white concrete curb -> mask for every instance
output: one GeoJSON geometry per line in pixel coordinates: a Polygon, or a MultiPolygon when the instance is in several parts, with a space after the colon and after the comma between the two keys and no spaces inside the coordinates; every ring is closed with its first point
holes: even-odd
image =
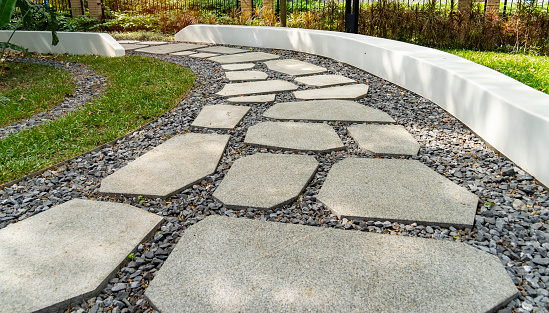
{"type": "Polygon", "coordinates": [[[325,56],[355,66],[426,97],[446,110],[464,123],[487,142],[545,185],[549,186],[549,133],[549,95],[542,93],[498,72],[456,56],[437,50],[396,41],[360,35],[326,31],[272,27],[234,26],[221,25],[190,25],[175,35],[175,41],[185,41],[248,46],[291,50],[325,56]]]}
{"type": "MultiPolygon", "coordinates": [[[[31,52],[60,54],[61,53],[66,53],[74,55],[88,55],[93,54],[103,56],[109,56],[114,57],[125,55],[125,50],[116,40],[106,33],[65,32],[57,32],[59,39],[58,45],[54,46],[51,45],[51,32],[47,31],[16,31],[10,42],[11,43],[25,47],[31,52]]],[[[7,41],[13,31],[0,31],[0,41],[7,41]]]]}

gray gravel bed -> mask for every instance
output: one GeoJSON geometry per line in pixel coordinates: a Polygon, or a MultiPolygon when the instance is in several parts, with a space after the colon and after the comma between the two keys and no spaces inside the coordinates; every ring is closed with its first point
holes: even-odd
{"type": "Polygon", "coordinates": [[[51,66],[65,70],[69,72],[73,78],[73,82],[76,86],[74,93],[71,95],[67,95],[62,103],[50,110],[33,115],[28,119],[12,123],[4,127],[0,128],[0,139],[1,139],[12,133],[16,133],[26,129],[31,128],[58,118],[68,113],[80,109],[84,105],[100,95],[106,88],[107,78],[96,74],[94,70],[81,64],[49,59],[40,59],[22,57],[6,59],[9,62],[25,62],[34,63],[51,66]]]}
{"type": "MultiPolygon", "coordinates": [[[[329,74],[341,74],[370,86],[369,95],[358,102],[387,112],[422,144],[419,155],[411,158],[422,162],[444,176],[474,193],[481,199],[474,228],[461,230],[424,225],[383,222],[339,220],[321,203],[315,199],[332,164],[346,157],[372,157],[374,155],[360,151],[357,145],[347,134],[346,128],[353,123],[331,123],[345,144],[346,150],[320,154],[311,152],[297,153],[313,155],[320,163],[319,169],[298,200],[275,210],[260,211],[256,209],[229,210],[212,198],[212,194],[235,159],[258,152],[295,153],[284,151],[249,147],[242,143],[248,127],[266,119],[261,114],[273,104],[255,104],[235,130],[212,130],[191,128],[190,125],[205,104],[226,104],[226,100],[213,94],[229,81],[222,76],[224,72],[219,64],[201,59],[171,56],[154,56],[192,69],[198,75],[194,86],[177,107],[144,128],[106,148],[72,160],[66,165],[0,191],[0,228],[33,215],[74,198],[81,198],[128,203],[165,217],[167,221],[153,238],[140,245],[134,259],[127,263],[108,284],[100,295],[70,310],[74,312],[155,312],[143,295],[146,287],[167,258],[185,229],[210,215],[221,215],[349,230],[374,232],[397,236],[411,236],[444,240],[461,241],[498,256],[520,291],[520,296],[499,312],[548,312],[549,294],[549,223],[548,190],[506,158],[498,155],[477,136],[441,108],[424,98],[354,67],[321,57],[286,51],[255,48],[251,50],[279,54],[283,58],[294,58],[326,67],[329,74]],[[207,177],[199,184],[165,200],[109,197],[97,194],[100,180],[172,136],[188,132],[231,134],[231,139],[215,174],[207,177]]],[[[291,80],[289,76],[267,70],[261,62],[254,68],[266,71],[271,79],[291,80]]],[[[290,91],[277,95],[276,102],[295,101],[290,91]]],[[[299,84],[300,89],[312,88],[299,84]]]]}

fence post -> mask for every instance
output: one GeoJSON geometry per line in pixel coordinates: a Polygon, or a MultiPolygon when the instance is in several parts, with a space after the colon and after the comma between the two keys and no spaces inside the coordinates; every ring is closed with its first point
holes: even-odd
{"type": "Polygon", "coordinates": [[[243,17],[246,18],[253,13],[253,0],[241,0],[241,8],[243,17]]]}
{"type": "Polygon", "coordinates": [[[70,0],[69,5],[70,5],[71,17],[74,18],[78,16],[84,15],[84,7],[82,1],[83,0],[70,0]]]}
{"type": "Polygon", "coordinates": [[[359,4],[359,0],[346,0],[345,7],[345,32],[350,33],[358,33],[358,22],[359,4]],[[352,12],[351,9],[351,5],[352,7],[352,12]]]}
{"type": "Polygon", "coordinates": [[[263,0],[263,7],[266,12],[269,11],[274,12],[275,10],[275,0],[263,0]]]}
{"type": "Polygon", "coordinates": [[[500,7],[500,0],[486,0],[485,8],[485,12],[488,13],[493,13],[491,12],[499,13],[500,7]]]}
{"type": "Polygon", "coordinates": [[[286,22],[287,18],[286,13],[287,15],[287,1],[285,0],[280,0],[280,15],[281,27],[286,27],[286,22]]]}
{"type": "Polygon", "coordinates": [[[103,18],[103,13],[102,0],[88,0],[88,9],[90,17],[95,18],[102,20],[103,18]]]}

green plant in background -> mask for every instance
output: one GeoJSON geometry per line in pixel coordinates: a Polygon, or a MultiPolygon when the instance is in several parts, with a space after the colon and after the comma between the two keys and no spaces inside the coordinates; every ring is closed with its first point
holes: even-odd
{"type": "Polygon", "coordinates": [[[56,33],[59,28],[55,10],[53,7],[47,7],[43,5],[35,3],[29,0],[0,0],[0,29],[2,29],[9,25],[14,14],[16,7],[19,9],[19,18],[15,25],[11,28],[13,31],[6,42],[0,42],[1,52],[0,57],[4,55],[6,49],[12,49],[20,51],[26,51],[24,47],[10,43],[16,30],[22,27],[24,29],[29,30],[44,29],[52,32],[52,45],[57,45],[59,40],[56,33]]]}
{"type": "Polygon", "coordinates": [[[134,253],[130,253],[128,256],[129,259],[133,261],[135,258],[135,254],[134,253]]]}

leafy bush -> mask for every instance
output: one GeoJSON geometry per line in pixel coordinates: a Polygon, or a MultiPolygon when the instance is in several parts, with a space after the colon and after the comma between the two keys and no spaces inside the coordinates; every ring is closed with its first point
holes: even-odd
{"type": "Polygon", "coordinates": [[[160,20],[155,16],[151,14],[132,14],[132,12],[126,13],[118,13],[114,13],[114,18],[107,21],[101,24],[96,25],[93,29],[97,29],[107,31],[135,31],[139,30],[156,31],[160,31],[160,20]]]}

